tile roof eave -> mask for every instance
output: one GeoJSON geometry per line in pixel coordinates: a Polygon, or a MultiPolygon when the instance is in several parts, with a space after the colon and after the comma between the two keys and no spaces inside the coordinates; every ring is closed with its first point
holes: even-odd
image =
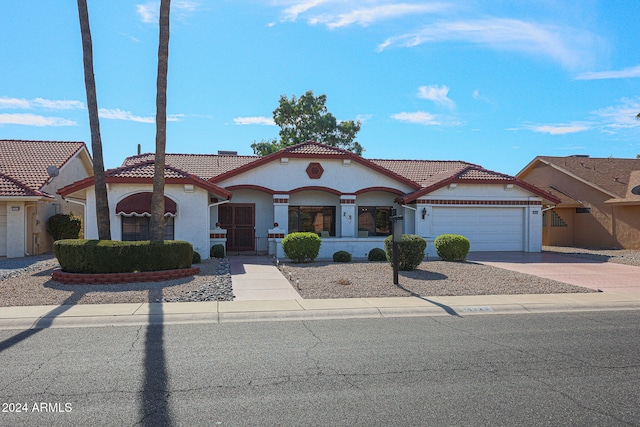
{"type": "Polygon", "coordinates": [[[39,201],[50,202],[55,200],[55,197],[41,192],[41,195],[33,195],[29,196],[25,195],[15,196],[4,196],[0,195],[0,201],[5,202],[10,202],[14,201],[16,202],[20,201],[31,202],[37,202],[39,201]]]}
{"type": "Polygon", "coordinates": [[[477,179],[473,180],[467,179],[459,179],[457,175],[416,191],[397,198],[394,200],[400,204],[406,204],[411,203],[423,196],[450,184],[492,184],[497,185],[514,184],[528,191],[533,193],[542,198],[556,204],[560,202],[560,199],[553,195],[527,183],[521,180],[511,177],[513,179],[477,179]]]}
{"type": "MultiPolygon", "coordinates": [[[[179,178],[165,178],[165,184],[193,184],[210,192],[223,197],[230,199],[232,195],[229,191],[213,183],[209,182],[188,173],[185,177],[179,178]]],[[[62,188],[57,191],[63,198],[71,194],[94,185],[94,177],[92,176],[62,188]]],[[[107,176],[105,180],[109,184],[134,184],[138,183],[153,184],[153,178],[145,177],[123,177],[107,176]]]]}

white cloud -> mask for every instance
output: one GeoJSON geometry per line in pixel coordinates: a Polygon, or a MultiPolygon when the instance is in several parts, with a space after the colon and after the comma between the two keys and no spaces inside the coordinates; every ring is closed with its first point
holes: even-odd
{"type": "Polygon", "coordinates": [[[5,109],[27,109],[31,108],[29,100],[22,99],[2,97],[0,100],[0,108],[5,109]]]}
{"type": "MultiPolygon", "coordinates": [[[[136,5],[136,11],[143,23],[150,23],[157,24],[159,20],[159,15],[160,1],[151,1],[146,3],[136,5]]],[[[187,15],[196,11],[199,9],[199,3],[197,2],[186,0],[181,1],[173,1],[171,5],[171,15],[177,15],[178,18],[182,18],[187,15]]]]}
{"type": "Polygon", "coordinates": [[[40,108],[60,110],[75,109],[80,109],[84,108],[84,104],[80,101],[74,100],[51,100],[40,98],[36,98],[32,100],[13,98],[5,98],[0,98],[0,108],[9,109],[29,109],[40,108]]]}
{"type": "Polygon", "coordinates": [[[579,31],[566,27],[538,24],[514,19],[494,18],[489,19],[449,22],[440,22],[425,27],[421,30],[390,38],[378,46],[379,51],[395,46],[404,47],[414,47],[422,44],[455,41],[460,41],[502,50],[520,51],[549,57],[568,68],[575,68],[591,62],[593,48],[596,41],[596,37],[583,31],[579,31]]]}
{"type": "Polygon", "coordinates": [[[273,119],[268,117],[240,117],[232,119],[235,124],[244,125],[262,125],[275,126],[275,123],[273,119]]]}
{"type": "MultiPolygon", "coordinates": [[[[106,119],[118,120],[131,121],[141,123],[155,123],[155,116],[139,116],[135,115],[130,112],[119,109],[113,109],[99,108],[99,117],[106,119]]],[[[167,115],[167,122],[173,122],[180,121],[180,119],[185,116],[182,114],[176,114],[172,115],[167,115]]]]}
{"type": "Polygon", "coordinates": [[[425,125],[438,125],[442,124],[437,115],[432,114],[427,112],[417,111],[419,112],[403,112],[391,115],[391,118],[400,121],[420,124],[425,125]]]}
{"type": "Polygon", "coordinates": [[[57,127],[62,126],[75,126],[78,124],[71,120],[58,117],[48,117],[28,113],[26,114],[0,114],[0,124],[19,125],[42,127],[49,126],[53,126],[57,127]]]}
{"type": "Polygon", "coordinates": [[[435,103],[451,109],[455,109],[455,102],[448,98],[449,87],[445,85],[442,86],[432,85],[430,86],[423,86],[419,87],[418,92],[418,97],[424,99],[430,100],[435,103]]]}
{"type": "Polygon", "coordinates": [[[408,15],[413,15],[423,13],[431,13],[440,11],[450,6],[438,3],[430,4],[421,4],[397,3],[377,6],[367,8],[355,9],[345,13],[323,14],[309,19],[309,24],[323,24],[332,29],[351,25],[355,24],[365,26],[380,20],[396,18],[408,15]]]}
{"type": "Polygon", "coordinates": [[[283,12],[284,16],[284,20],[289,21],[296,21],[299,15],[304,13],[311,9],[328,2],[325,0],[306,0],[304,1],[298,1],[293,5],[286,8],[283,12]]]}
{"type": "Polygon", "coordinates": [[[534,132],[541,133],[547,133],[551,135],[562,135],[581,132],[585,131],[590,130],[589,126],[585,124],[577,124],[570,124],[548,125],[526,125],[525,127],[530,130],[534,132]]]}
{"type": "Polygon", "coordinates": [[[74,109],[84,109],[84,103],[80,101],[74,100],[49,100],[41,98],[37,98],[32,101],[32,105],[35,107],[39,107],[49,109],[63,110],[74,109]]]}
{"type": "Polygon", "coordinates": [[[121,120],[138,122],[143,123],[155,123],[155,118],[151,116],[146,117],[133,115],[131,112],[120,110],[122,109],[113,109],[99,108],[99,117],[106,119],[121,120]]]}
{"type": "Polygon", "coordinates": [[[591,113],[601,120],[603,128],[606,131],[616,130],[630,128],[640,127],[640,122],[636,117],[639,112],[640,114],[640,98],[630,99],[621,99],[621,104],[604,108],[591,113]]]}
{"type": "Polygon", "coordinates": [[[157,23],[159,19],[159,2],[148,2],[148,3],[136,5],[136,12],[144,23],[157,23]]]}
{"type": "Polygon", "coordinates": [[[587,72],[579,74],[574,78],[577,80],[588,80],[611,79],[636,78],[640,77],[640,65],[635,67],[627,68],[622,70],[614,71],[587,72]]]}

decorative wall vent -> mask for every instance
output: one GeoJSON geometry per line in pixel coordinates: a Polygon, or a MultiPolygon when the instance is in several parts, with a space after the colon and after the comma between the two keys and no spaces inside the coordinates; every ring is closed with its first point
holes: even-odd
{"type": "Polygon", "coordinates": [[[315,162],[311,162],[306,169],[306,172],[310,179],[320,179],[324,171],[320,163],[315,162]]]}

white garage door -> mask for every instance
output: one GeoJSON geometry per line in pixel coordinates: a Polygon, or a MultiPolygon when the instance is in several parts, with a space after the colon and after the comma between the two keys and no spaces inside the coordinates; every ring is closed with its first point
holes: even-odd
{"type": "Polygon", "coordinates": [[[7,242],[7,218],[6,203],[0,203],[0,256],[6,256],[7,242]]]}
{"type": "Polygon", "coordinates": [[[434,236],[449,233],[462,235],[468,238],[470,242],[470,251],[524,251],[524,236],[525,232],[524,217],[524,209],[519,207],[508,208],[498,207],[433,207],[433,224],[434,236]]]}

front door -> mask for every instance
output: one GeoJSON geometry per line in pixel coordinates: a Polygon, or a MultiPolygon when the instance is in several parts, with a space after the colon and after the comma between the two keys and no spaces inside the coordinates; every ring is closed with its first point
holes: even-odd
{"type": "Polygon", "coordinates": [[[255,204],[223,204],[218,207],[218,220],[220,223],[220,227],[227,230],[227,252],[238,251],[255,251],[255,204]]]}

